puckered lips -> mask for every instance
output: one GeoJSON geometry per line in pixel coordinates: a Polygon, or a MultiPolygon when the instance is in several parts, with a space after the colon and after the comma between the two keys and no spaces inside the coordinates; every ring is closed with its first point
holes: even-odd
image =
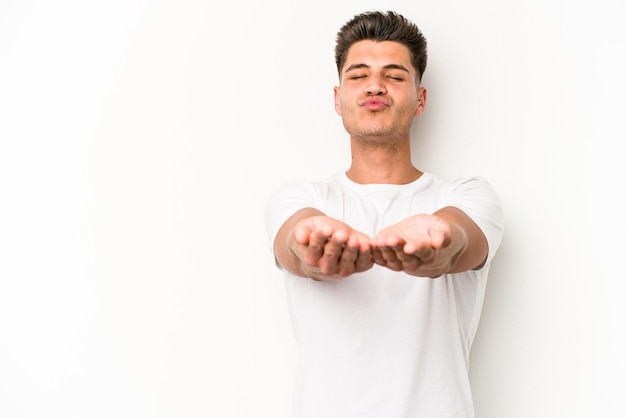
{"type": "Polygon", "coordinates": [[[381,110],[389,106],[389,105],[388,101],[383,98],[379,97],[370,97],[362,101],[361,106],[366,109],[372,111],[376,111],[381,110]]]}

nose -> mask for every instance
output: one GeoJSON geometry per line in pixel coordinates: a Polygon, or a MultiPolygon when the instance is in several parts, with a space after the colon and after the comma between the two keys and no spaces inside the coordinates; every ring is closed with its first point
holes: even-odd
{"type": "Polygon", "coordinates": [[[371,96],[382,95],[386,93],[386,87],[383,78],[375,75],[371,75],[368,79],[368,83],[366,85],[366,93],[371,96]]]}

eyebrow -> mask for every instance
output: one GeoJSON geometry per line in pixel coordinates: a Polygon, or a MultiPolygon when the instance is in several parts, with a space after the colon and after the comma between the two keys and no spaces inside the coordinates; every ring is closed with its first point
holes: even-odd
{"type": "MultiPolygon", "coordinates": [[[[389,64],[382,67],[385,69],[395,69],[403,71],[409,73],[409,70],[405,67],[399,64],[389,64]]],[[[354,64],[349,66],[344,72],[345,73],[355,69],[367,68],[367,69],[371,68],[369,65],[362,63],[358,64],[354,64]]]]}

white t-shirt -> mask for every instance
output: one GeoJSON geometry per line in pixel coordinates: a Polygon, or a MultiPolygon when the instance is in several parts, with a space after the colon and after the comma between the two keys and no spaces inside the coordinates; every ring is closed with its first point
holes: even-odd
{"type": "Polygon", "coordinates": [[[315,281],[285,272],[287,298],[298,349],[298,364],[293,401],[293,417],[303,418],[469,418],[474,416],[468,373],[469,351],[478,325],[490,263],[500,243],[503,229],[500,200],[490,185],[482,178],[466,178],[448,182],[426,173],[409,185],[373,184],[362,185],[352,182],[343,172],[321,182],[291,181],[275,191],[267,201],[266,222],[271,249],[278,229],[297,210],[312,206],[370,236],[383,228],[414,214],[431,213],[445,206],[457,206],[475,221],[486,236],[489,246],[487,262],[481,270],[445,275],[435,279],[416,277],[377,266],[339,281],[315,281]]]}

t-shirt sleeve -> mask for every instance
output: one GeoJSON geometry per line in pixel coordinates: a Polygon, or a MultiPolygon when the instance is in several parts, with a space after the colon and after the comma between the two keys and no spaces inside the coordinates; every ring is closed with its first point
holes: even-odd
{"type": "Polygon", "coordinates": [[[478,226],[486,237],[489,249],[489,253],[487,259],[487,264],[491,261],[501,243],[504,227],[503,211],[501,201],[497,193],[488,181],[480,177],[465,178],[459,179],[452,181],[449,199],[446,205],[457,207],[469,216],[478,226]]]}

